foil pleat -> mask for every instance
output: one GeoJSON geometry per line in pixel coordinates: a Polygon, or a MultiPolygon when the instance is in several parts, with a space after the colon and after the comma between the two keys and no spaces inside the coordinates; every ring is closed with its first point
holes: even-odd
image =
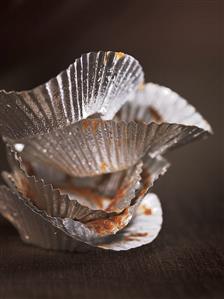
{"type": "Polygon", "coordinates": [[[136,163],[148,153],[151,157],[155,157],[164,153],[168,150],[189,142],[206,134],[203,129],[193,126],[188,126],[176,124],[163,123],[161,124],[151,123],[147,125],[143,123],[116,121],[105,121],[98,119],[88,119],[73,125],[42,136],[37,136],[27,139],[25,143],[24,154],[28,160],[36,160],[59,169],[70,175],[80,177],[93,176],[105,173],[120,171],[134,165],[136,163]]]}
{"type": "Polygon", "coordinates": [[[46,83],[31,90],[18,92],[10,91],[11,92],[0,91],[0,131],[2,135],[13,140],[38,134],[42,134],[50,131],[54,129],[64,127],[97,113],[105,119],[111,119],[120,108],[132,95],[143,80],[143,72],[141,67],[137,61],[132,57],[123,53],[117,52],[100,52],[86,53],[79,58],[64,71],[57,76],[46,83]]]}
{"type": "Polygon", "coordinates": [[[117,114],[115,118],[126,121],[142,121],[146,123],[154,122],[159,123],[163,122],[180,124],[188,126],[195,126],[200,128],[206,131],[211,133],[212,131],[211,127],[208,123],[196,110],[193,106],[188,103],[185,99],[169,88],[152,83],[147,83],[125,104],[117,114]]]}

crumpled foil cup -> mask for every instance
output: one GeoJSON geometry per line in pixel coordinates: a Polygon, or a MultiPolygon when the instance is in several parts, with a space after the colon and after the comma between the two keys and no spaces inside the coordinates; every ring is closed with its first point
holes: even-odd
{"type": "Polygon", "coordinates": [[[168,169],[169,164],[161,155],[180,146],[212,133],[211,127],[195,109],[184,99],[170,89],[151,83],[143,84],[144,73],[141,66],[132,56],[119,52],[102,52],[84,54],[64,71],[46,83],[29,91],[15,92],[0,91],[0,132],[6,144],[11,173],[3,172],[2,175],[8,187],[0,186],[0,213],[15,226],[24,242],[48,249],[73,251],[74,250],[83,251],[95,248],[108,249],[117,251],[135,248],[152,242],[159,233],[162,222],[162,210],[158,197],[149,191],[153,184],[168,169]]]}

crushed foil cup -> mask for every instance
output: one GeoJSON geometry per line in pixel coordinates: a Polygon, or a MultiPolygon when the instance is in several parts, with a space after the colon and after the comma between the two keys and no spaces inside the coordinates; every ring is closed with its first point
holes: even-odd
{"type": "Polygon", "coordinates": [[[15,92],[0,91],[0,133],[7,146],[9,162],[12,169],[11,173],[3,172],[3,177],[9,188],[0,185],[0,213],[15,226],[24,242],[50,249],[80,251],[96,248],[115,250],[126,250],[150,243],[159,233],[162,222],[162,210],[157,196],[148,192],[156,179],[167,171],[169,164],[161,155],[170,150],[212,133],[211,127],[195,109],[183,98],[168,88],[151,83],[143,84],[144,74],[140,65],[133,57],[119,52],[102,52],[84,54],[64,71],[48,82],[29,91],[15,92]]]}
{"type": "Polygon", "coordinates": [[[10,91],[11,92],[0,91],[0,131],[1,135],[14,140],[32,136],[32,135],[45,133],[57,128],[61,128],[67,126],[97,113],[105,119],[112,119],[115,114],[135,91],[139,85],[144,80],[142,68],[136,59],[126,54],[119,52],[105,52],[101,51],[84,54],[79,58],[64,71],[57,76],[46,83],[31,90],[18,92],[10,91]]]}

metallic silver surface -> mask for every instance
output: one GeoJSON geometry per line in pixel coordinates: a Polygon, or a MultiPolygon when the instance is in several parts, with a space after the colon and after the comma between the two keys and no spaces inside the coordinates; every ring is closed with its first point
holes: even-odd
{"type": "Polygon", "coordinates": [[[162,221],[162,211],[158,198],[153,194],[148,194],[150,188],[158,177],[166,172],[169,164],[161,155],[172,149],[212,133],[211,127],[195,109],[184,99],[168,88],[151,83],[143,85],[143,71],[138,62],[130,56],[120,52],[102,52],[84,54],[64,71],[48,82],[29,91],[15,92],[0,91],[0,133],[8,146],[8,155],[12,173],[3,172],[3,176],[11,191],[4,186],[0,186],[0,213],[11,222],[18,230],[22,239],[26,242],[46,248],[68,250],[83,250],[94,247],[116,250],[126,250],[149,243],[158,235],[162,221]]]}
{"type": "Polygon", "coordinates": [[[146,123],[154,122],[159,123],[163,122],[180,124],[188,126],[195,126],[200,128],[212,134],[212,129],[208,122],[204,119],[189,102],[169,88],[152,83],[147,83],[140,88],[134,95],[121,109],[117,114],[116,117],[121,120],[130,121],[142,121],[146,123]]]}
{"type": "Polygon", "coordinates": [[[88,245],[82,242],[80,242],[69,236],[52,224],[38,213],[32,210],[30,206],[25,204],[23,200],[5,186],[0,186],[0,211],[3,216],[13,224],[18,231],[22,240],[26,243],[38,246],[46,249],[70,251],[84,251],[91,250],[92,246],[104,249],[117,250],[127,250],[147,244],[153,241],[160,231],[162,220],[162,210],[158,198],[153,194],[147,195],[137,209],[135,219],[123,230],[113,237],[100,240],[95,244],[88,245]]]}
{"type": "Polygon", "coordinates": [[[124,229],[114,236],[111,237],[98,244],[98,247],[102,248],[116,251],[127,250],[139,247],[143,245],[151,243],[155,239],[159,233],[163,221],[161,204],[158,198],[155,194],[151,193],[144,197],[136,212],[136,215],[133,221],[124,229]]]}
{"type": "Polygon", "coordinates": [[[49,222],[45,220],[42,216],[32,210],[29,206],[25,205],[23,201],[14,193],[4,186],[0,186],[0,213],[9,221],[13,224],[18,231],[22,240],[26,243],[38,246],[47,249],[59,250],[74,251],[74,250],[81,251],[88,249],[88,245],[71,238],[59,229],[52,225],[49,225],[49,222]]]}
{"type": "MultiPolygon", "coordinates": [[[[10,220],[18,229],[23,239],[27,239],[26,235],[28,230],[31,234],[35,235],[35,245],[39,242],[36,238],[38,234],[35,230],[39,231],[38,224],[36,224],[36,214],[40,217],[38,219],[44,219],[46,233],[49,239],[50,237],[49,232],[52,231],[52,226],[60,230],[70,237],[78,241],[94,246],[100,242],[102,238],[115,234],[126,226],[135,215],[136,211],[140,205],[141,201],[148,189],[154,181],[154,180],[158,178],[159,174],[163,174],[166,167],[168,165],[164,159],[161,164],[161,160],[155,160],[155,165],[150,169],[154,169],[153,172],[149,173],[150,180],[147,180],[147,186],[145,186],[145,182],[140,190],[132,201],[130,206],[124,209],[122,213],[105,218],[88,221],[84,223],[69,218],[53,217],[49,215],[46,211],[40,210],[30,201],[23,198],[20,194],[16,194],[16,188],[14,191],[10,191],[5,187],[1,187],[0,192],[1,204],[0,209],[3,216],[10,220]],[[10,201],[10,205],[8,208],[7,197],[14,199],[10,201]],[[17,215],[12,213],[19,209],[19,213],[17,215]],[[32,217],[32,212],[33,214],[35,217],[32,217]],[[15,204],[15,208],[13,203],[13,201],[15,204]]],[[[44,240],[40,240],[40,247],[43,241],[44,240]]],[[[31,235],[30,243],[33,243],[31,235]]],[[[40,234],[38,238],[41,238],[40,234]]]]}
{"type": "MultiPolygon", "coordinates": [[[[107,184],[113,182],[106,182],[106,186],[104,180],[101,187],[95,179],[91,188],[80,186],[80,184],[75,186],[69,178],[67,182],[63,180],[57,187],[50,183],[45,183],[44,179],[37,177],[35,174],[29,175],[26,170],[26,165],[21,157],[18,157],[17,153],[12,150],[8,150],[10,163],[12,165],[13,171],[12,175],[5,173],[4,176],[7,182],[11,181],[10,185],[14,184],[14,189],[20,193],[21,195],[29,200],[41,210],[45,210],[50,216],[65,218],[70,218],[83,221],[107,217],[114,212],[119,213],[129,206],[131,201],[136,196],[136,191],[140,185],[142,166],[143,166],[141,161],[123,173],[123,175],[118,177],[119,181],[114,188],[114,194],[110,197],[98,191],[102,189],[107,193],[112,186],[107,184]],[[105,190],[108,186],[109,190],[105,190]]],[[[156,158],[150,163],[158,170],[156,158]]]]}
{"type": "Polygon", "coordinates": [[[64,71],[57,76],[46,83],[31,90],[18,92],[10,91],[11,92],[0,91],[0,131],[3,136],[13,139],[18,139],[48,132],[54,129],[64,127],[86,118],[96,113],[100,114],[105,119],[111,119],[120,108],[136,89],[143,80],[143,71],[137,60],[130,56],[120,52],[105,52],[101,51],[84,54],[79,58],[64,71]]]}
{"type": "Polygon", "coordinates": [[[155,157],[171,149],[208,134],[204,130],[194,126],[188,126],[176,124],[163,123],[159,124],[153,123],[148,124],[132,122],[127,123],[122,121],[105,121],[98,119],[88,119],[68,127],[50,133],[43,136],[37,136],[24,140],[25,147],[24,154],[29,161],[35,160],[57,168],[72,176],[84,177],[119,171],[134,165],[136,163],[148,153],[151,157],[155,157]]]}
{"type": "Polygon", "coordinates": [[[107,217],[108,215],[107,211],[97,210],[91,209],[86,206],[82,205],[78,200],[77,196],[71,199],[68,194],[63,194],[60,189],[54,188],[52,184],[46,184],[43,179],[38,178],[32,175],[29,175],[24,171],[25,167],[22,162],[17,156],[15,152],[11,152],[10,156],[11,166],[13,163],[14,166],[12,174],[4,173],[5,182],[9,182],[11,187],[20,195],[30,201],[35,205],[38,209],[46,211],[48,215],[53,217],[70,218],[83,221],[98,218],[107,217]]]}

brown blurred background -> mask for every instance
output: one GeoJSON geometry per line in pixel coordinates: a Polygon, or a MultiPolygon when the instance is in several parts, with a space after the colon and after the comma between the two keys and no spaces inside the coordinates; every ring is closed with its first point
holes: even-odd
{"type": "MultiPolygon", "coordinates": [[[[67,66],[83,53],[95,50],[116,50],[128,53],[137,58],[144,67],[146,80],[167,86],[179,93],[190,101],[212,125],[215,135],[204,141],[196,142],[167,156],[173,164],[169,171],[156,185],[154,189],[160,196],[164,211],[164,223],[162,232],[153,244],[125,253],[94,252],[87,255],[49,252],[22,244],[19,239],[15,230],[6,221],[0,220],[0,298],[63,298],[74,296],[82,298],[150,298],[224,298],[223,217],[224,213],[223,196],[223,128],[223,66],[224,1],[207,0],[103,1],[84,0],[44,1],[10,0],[0,2],[0,89],[19,90],[31,88],[49,79],[67,66]]],[[[1,170],[7,168],[3,143],[0,149],[1,170]]]]}

